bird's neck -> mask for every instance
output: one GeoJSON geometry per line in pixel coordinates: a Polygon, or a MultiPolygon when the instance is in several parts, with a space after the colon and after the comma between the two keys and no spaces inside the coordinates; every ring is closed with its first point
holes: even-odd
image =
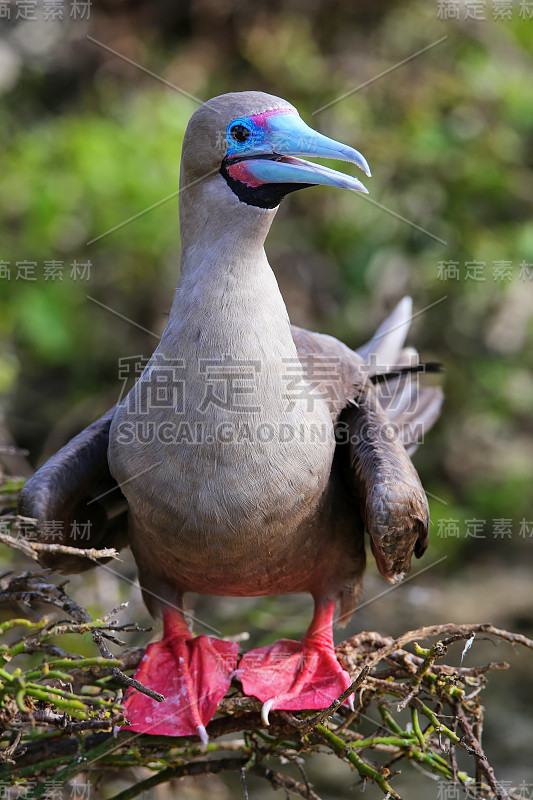
{"type": "Polygon", "coordinates": [[[182,246],[180,277],[168,324],[160,345],[168,354],[187,349],[189,355],[279,359],[296,357],[287,311],[276,280],[267,260],[263,245],[275,212],[248,206],[231,197],[224,203],[209,202],[210,198],[197,189],[191,198],[187,193],[180,202],[180,222],[182,246]]]}

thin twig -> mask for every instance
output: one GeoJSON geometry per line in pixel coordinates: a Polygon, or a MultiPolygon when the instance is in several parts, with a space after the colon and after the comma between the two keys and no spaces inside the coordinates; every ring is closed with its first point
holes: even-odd
{"type": "MultiPolygon", "coordinates": [[[[25,538],[16,538],[0,530],[0,542],[13,548],[19,550],[34,560],[39,561],[39,556],[45,553],[53,553],[71,555],[89,559],[96,562],[101,559],[107,559],[111,558],[120,560],[118,553],[115,548],[107,548],[101,549],[91,548],[85,549],[52,543],[45,543],[35,542],[25,538]]],[[[27,518],[15,517],[7,515],[2,518],[2,522],[7,522],[21,519],[34,524],[38,521],[27,518]]]]}
{"type": "Polygon", "coordinates": [[[509,796],[507,792],[497,781],[495,777],[494,772],[487,759],[480,743],[476,737],[460,703],[457,703],[455,707],[456,716],[464,732],[464,736],[467,742],[474,752],[475,757],[477,761],[479,770],[484,774],[490,786],[498,800],[507,800],[509,796]]]}

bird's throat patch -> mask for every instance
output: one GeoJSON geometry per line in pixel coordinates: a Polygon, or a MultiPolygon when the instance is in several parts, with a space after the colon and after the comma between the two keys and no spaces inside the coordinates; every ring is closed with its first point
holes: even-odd
{"type": "Polygon", "coordinates": [[[293,183],[262,183],[247,171],[245,161],[230,163],[224,160],[219,171],[231,189],[241,202],[261,208],[276,208],[287,194],[310,186],[313,184],[293,183]]]}

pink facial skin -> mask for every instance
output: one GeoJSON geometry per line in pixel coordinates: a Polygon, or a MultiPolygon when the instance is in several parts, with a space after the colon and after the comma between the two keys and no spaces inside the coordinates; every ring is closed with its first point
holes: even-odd
{"type": "Polygon", "coordinates": [[[263,183],[250,174],[246,168],[246,162],[239,162],[233,165],[230,165],[227,169],[228,174],[235,180],[237,180],[246,185],[252,187],[258,187],[263,183]]]}
{"type": "Polygon", "coordinates": [[[297,114],[294,108],[287,107],[282,108],[272,109],[253,116],[251,118],[256,124],[263,128],[267,128],[266,122],[267,118],[274,115],[281,114],[297,114]]]}

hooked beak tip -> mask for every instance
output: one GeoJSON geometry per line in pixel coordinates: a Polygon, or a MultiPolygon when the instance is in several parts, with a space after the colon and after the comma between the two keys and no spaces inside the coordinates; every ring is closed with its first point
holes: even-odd
{"type": "Polygon", "coordinates": [[[352,161],[364,172],[367,177],[372,177],[371,171],[367,161],[362,154],[355,150],[355,156],[352,161]]]}

